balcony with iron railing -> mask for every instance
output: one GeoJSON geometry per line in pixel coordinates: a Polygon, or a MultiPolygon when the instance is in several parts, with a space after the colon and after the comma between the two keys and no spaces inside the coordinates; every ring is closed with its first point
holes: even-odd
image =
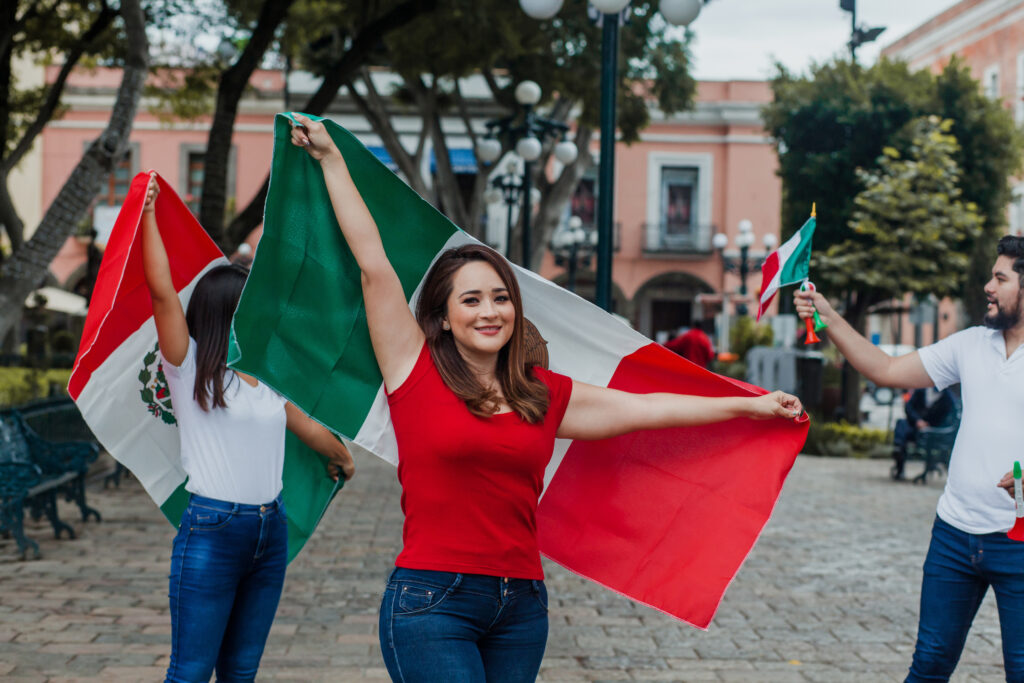
{"type": "Polygon", "coordinates": [[[707,257],[713,253],[711,238],[716,231],[715,225],[682,224],[670,222],[644,223],[643,253],[648,256],[678,257],[682,256],[707,257]]]}

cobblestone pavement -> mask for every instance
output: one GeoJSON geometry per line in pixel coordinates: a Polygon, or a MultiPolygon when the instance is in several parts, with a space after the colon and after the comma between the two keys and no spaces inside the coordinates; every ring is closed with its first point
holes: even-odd
{"type": "MultiPolygon", "coordinates": [[[[709,631],[703,632],[618,596],[546,562],[551,599],[551,633],[541,681],[894,681],[904,677],[914,643],[921,568],[941,482],[920,486],[889,482],[886,462],[800,457],[789,479],[772,521],[730,589],[709,631]]],[[[40,542],[44,556],[40,561],[15,561],[12,541],[0,541],[0,681],[160,681],[168,660],[170,627],[165,589],[172,531],[134,479],[115,490],[104,491],[94,483],[88,500],[104,514],[102,524],[74,522],[79,539],[55,541],[44,525],[29,524],[29,533],[40,542]]],[[[383,582],[399,546],[401,521],[394,470],[380,461],[361,461],[358,476],[342,493],[302,555],[292,564],[261,668],[260,680],[347,681],[386,680],[376,639],[376,614],[383,582]]],[[[990,595],[982,605],[954,681],[1002,681],[1000,642],[995,603],[990,595]]],[[[62,506],[62,518],[74,520],[72,507],[62,506]]]]}

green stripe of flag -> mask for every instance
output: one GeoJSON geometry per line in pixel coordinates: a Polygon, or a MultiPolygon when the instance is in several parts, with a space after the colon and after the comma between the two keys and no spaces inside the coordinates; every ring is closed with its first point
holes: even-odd
{"type": "MultiPolygon", "coordinates": [[[[291,119],[279,114],[275,121],[275,145],[263,232],[249,280],[233,320],[234,333],[241,344],[240,355],[231,366],[251,373],[277,389],[316,419],[350,437],[357,434],[383,382],[372,352],[363,304],[359,271],[337,225],[319,163],[290,142],[291,119]],[[307,382],[310,377],[323,378],[322,382],[307,382]]],[[[379,227],[386,252],[398,274],[407,297],[411,297],[430,263],[457,228],[405,185],[395,182],[394,174],[347,131],[327,120],[326,127],[346,160],[357,187],[379,227]]]]}
{"type": "MultiPolygon", "coordinates": [[[[286,438],[285,461],[282,476],[283,489],[282,496],[288,519],[288,562],[295,557],[312,534],[330,502],[343,485],[343,481],[336,482],[326,475],[326,459],[308,447],[289,431],[286,438]]],[[[188,504],[190,494],[185,488],[187,482],[183,482],[160,506],[160,510],[173,525],[178,526],[183,512],[188,504]]]]}
{"type": "Polygon", "coordinates": [[[781,265],[780,282],[781,286],[796,284],[806,280],[809,276],[809,264],[813,236],[816,225],[816,218],[812,215],[798,231],[799,237],[799,242],[791,254],[786,257],[781,265]]]}

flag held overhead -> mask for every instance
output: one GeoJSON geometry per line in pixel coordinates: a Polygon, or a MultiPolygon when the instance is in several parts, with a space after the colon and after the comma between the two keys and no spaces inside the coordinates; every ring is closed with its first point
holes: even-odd
{"type": "MultiPolygon", "coordinates": [[[[704,629],[708,625],[728,586],[768,520],[786,476],[807,434],[807,422],[734,420],[727,425],[647,431],[596,442],[558,440],[548,465],[537,515],[538,539],[542,553],[580,575],[704,629]]],[[[280,114],[275,121],[275,145],[262,240],[233,322],[239,351],[232,366],[259,377],[320,421],[382,458],[396,464],[399,458],[382,381],[370,343],[358,268],[340,233],[319,165],[290,141],[291,118],[280,114]]],[[[654,343],[590,303],[528,271],[516,268],[525,313],[547,342],[551,369],[583,382],[635,392],[665,391],[712,396],[757,395],[764,390],[705,371],[654,343]]],[[[475,241],[416,194],[345,129],[324,120],[380,232],[382,243],[413,308],[420,284],[437,256],[446,249],[475,241]]]]}

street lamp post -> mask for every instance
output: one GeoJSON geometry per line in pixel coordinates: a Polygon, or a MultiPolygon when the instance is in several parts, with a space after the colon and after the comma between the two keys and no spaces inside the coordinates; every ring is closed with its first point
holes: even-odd
{"type": "Polygon", "coordinates": [[[848,43],[852,61],[856,62],[856,49],[861,45],[866,43],[875,41],[885,29],[887,27],[858,27],[856,21],[856,0],[840,0],[840,10],[851,12],[851,37],[848,43]]]}
{"type": "MultiPolygon", "coordinates": [[[[596,304],[607,311],[611,311],[612,256],[613,252],[614,166],[616,123],[616,94],[618,86],[617,70],[619,26],[630,0],[590,0],[591,5],[601,14],[602,37],[600,128],[600,163],[598,183],[597,228],[597,265],[596,304]]],[[[661,13],[670,24],[687,26],[699,15],[702,5],[710,0],[661,0],[659,7],[661,13]]],[[[560,10],[563,0],[520,0],[521,7],[530,16],[537,19],[550,19],[560,10]]]]}
{"type": "MultiPolygon", "coordinates": [[[[522,202],[522,250],[521,265],[530,269],[531,241],[532,183],[533,163],[539,159],[542,153],[544,141],[557,137],[563,138],[554,148],[555,157],[564,165],[572,164],[579,154],[575,144],[564,139],[569,127],[563,122],[539,116],[534,109],[541,99],[542,92],[540,86],[532,81],[523,81],[515,88],[515,99],[523,110],[521,120],[515,115],[487,122],[488,135],[477,144],[477,156],[486,163],[496,162],[501,157],[502,145],[498,138],[505,138],[524,162],[522,180],[516,191],[522,202]]],[[[506,245],[506,257],[511,254],[511,230],[509,227],[506,245]]],[[[511,227],[511,206],[509,212],[509,224],[511,227]]],[[[511,195],[505,194],[506,202],[511,195]]]]}
{"type": "MultiPolygon", "coordinates": [[[[739,257],[738,261],[726,256],[724,251],[729,243],[728,237],[723,233],[716,233],[712,239],[712,245],[719,253],[722,259],[725,270],[738,272],[740,278],[739,297],[736,306],[737,315],[744,316],[748,314],[746,299],[748,292],[746,281],[750,271],[749,250],[756,240],[753,229],[753,225],[750,220],[744,219],[738,223],[738,232],[735,242],[736,246],[739,250],[739,257]]],[[[773,233],[768,233],[762,238],[766,253],[774,249],[777,244],[777,236],[773,233]]],[[[725,303],[723,291],[723,308],[725,303]]]]}
{"type": "Polygon", "coordinates": [[[505,246],[506,258],[510,258],[511,250],[512,231],[514,226],[514,209],[520,198],[520,194],[523,189],[523,180],[517,169],[518,163],[511,157],[506,160],[503,173],[493,176],[490,181],[490,189],[486,198],[488,203],[496,203],[500,201],[506,205],[507,209],[505,246]]]}
{"type": "Polygon", "coordinates": [[[571,292],[575,292],[577,270],[579,265],[588,266],[596,245],[596,232],[585,230],[582,226],[582,219],[577,216],[572,216],[569,220],[566,228],[557,230],[552,238],[550,246],[555,258],[555,265],[567,267],[567,289],[571,292]]]}

